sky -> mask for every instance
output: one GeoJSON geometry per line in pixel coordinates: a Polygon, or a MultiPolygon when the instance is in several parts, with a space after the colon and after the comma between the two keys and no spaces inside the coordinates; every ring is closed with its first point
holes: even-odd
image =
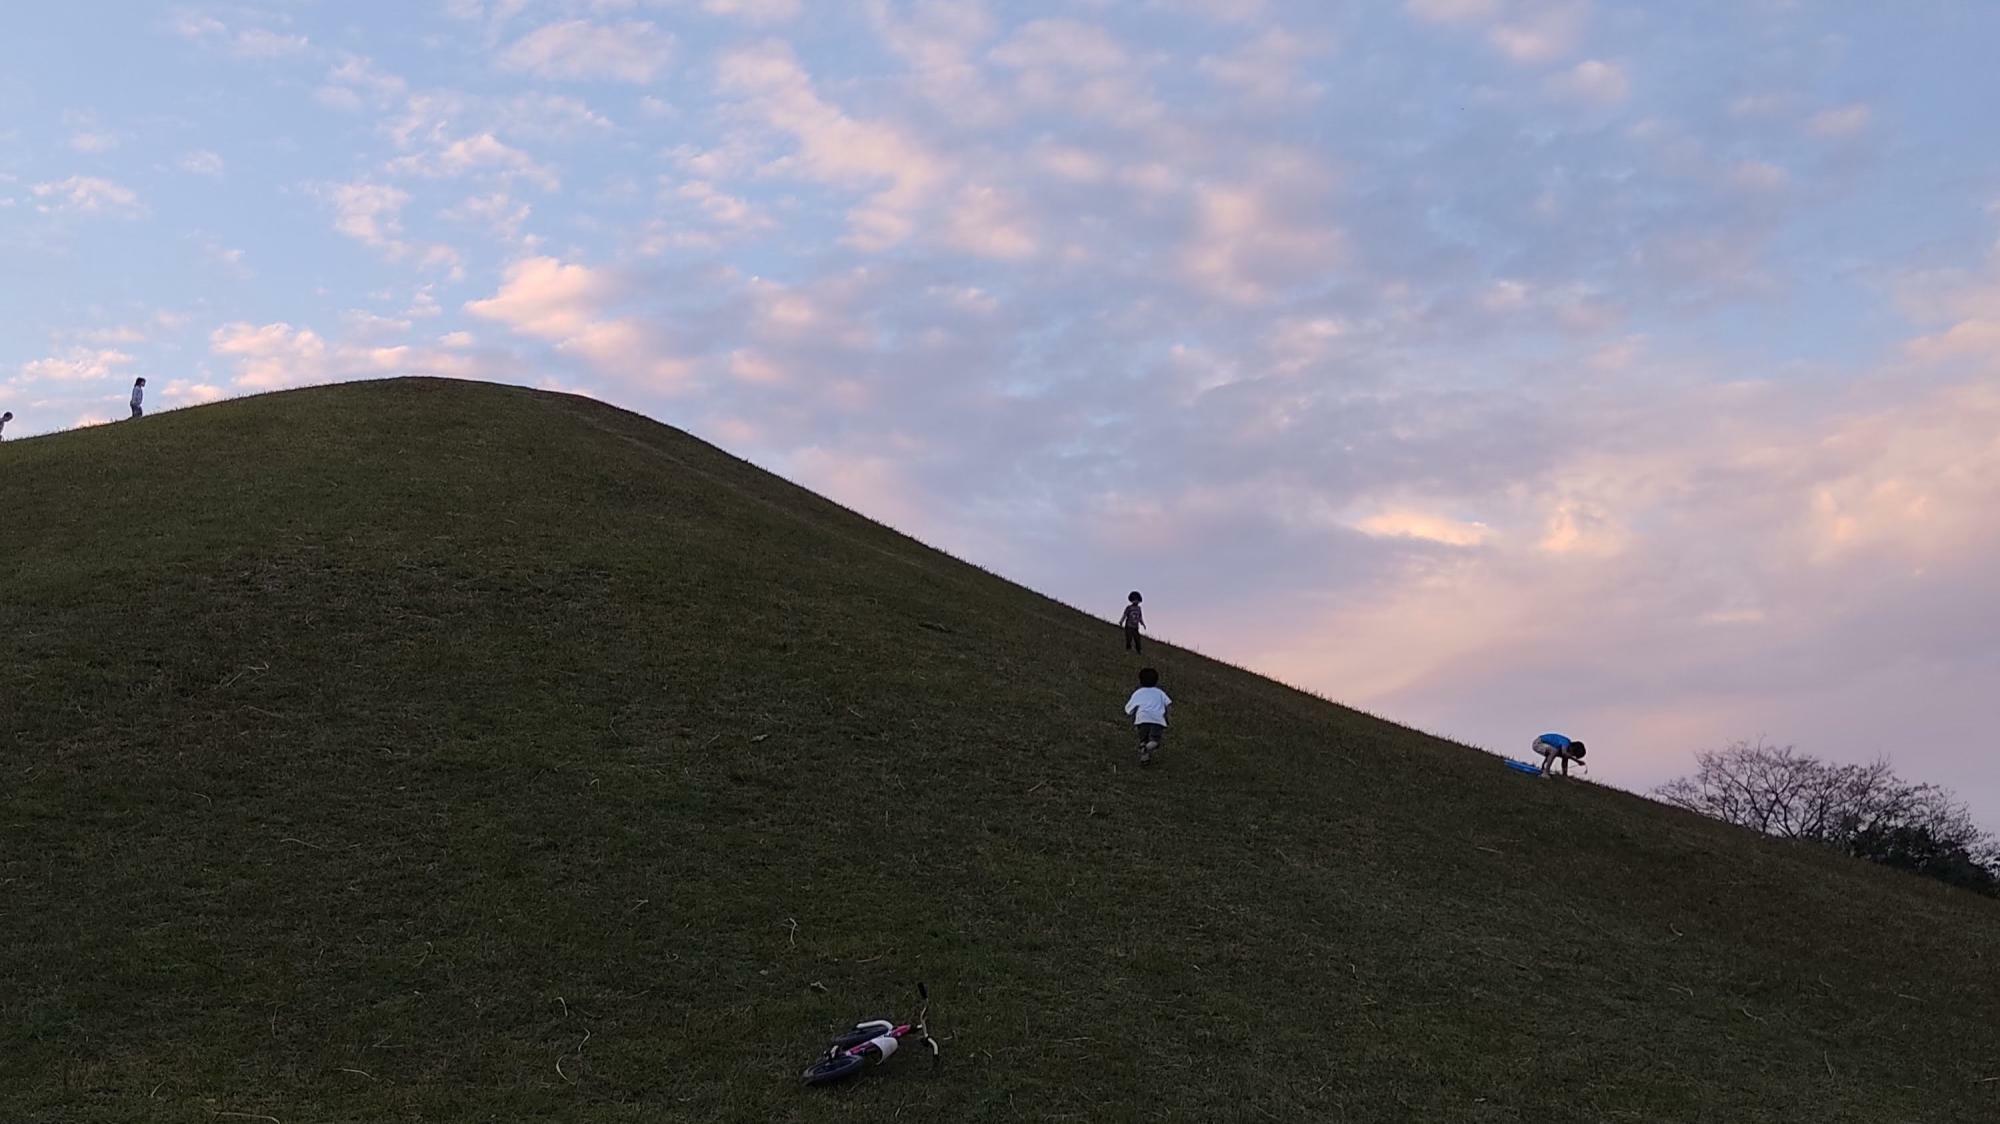
{"type": "Polygon", "coordinates": [[[1906,776],[1949,784],[2000,827],[2000,752],[1990,700],[2000,676],[2000,160],[1989,113],[2000,101],[2000,4],[1775,0],[1045,0],[281,0],[175,3],[11,4],[0,20],[0,392],[7,440],[119,418],[133,377],[147,376],[154,410],[297,385],[409,373],[483,379],[586,393],[681,427],[949,551],[1109,618],[1138,587],[1158,634],[1430,731],[1519,755],[1545,729],[1588,740],[1596,778],[1640,790],[1691,769],[1695,751],[1759,737],[1839,761],[1889,756],[1906,776]]]}

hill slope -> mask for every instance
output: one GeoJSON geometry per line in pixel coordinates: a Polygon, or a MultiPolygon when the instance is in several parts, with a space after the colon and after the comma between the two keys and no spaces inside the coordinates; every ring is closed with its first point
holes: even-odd
{"type": "Polygon", "coordinates": [[[371,1120],[875,1120],[1972,1121],[2000,1116],[2000,908],[1922,879],[1796,851],[1593,785],[1532,782],[1477,754],[1175,649],[1149,651],[1179,704],[1165,760],[1140,772],[1119,710],[1136,668],[1112,629],[841,510],[673,430],[585,399],[415,379],[295,391],[0,447],[0,1042],[0,1120],[371,1120]],[[936,1070],[909,1056],[839,1092],[800,1090],[795,1074],[843,1020],[906,1009],[915,978],[932,983],[947,1054],[936,1070]]]}

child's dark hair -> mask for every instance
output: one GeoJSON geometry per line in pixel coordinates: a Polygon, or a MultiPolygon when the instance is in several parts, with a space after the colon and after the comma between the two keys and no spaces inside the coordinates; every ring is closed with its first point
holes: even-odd
{"type": "Polygon", "coordinates": [[[1159,680],[1159,674],[1156,669],[1150,667],[1142,669],[1139,673],[1139,680],[1142,687],[1157,687],[1159,680]]]}
{"type": "Polygon", "coordinates": [[[1141,593],[1137,591],[1132,591],[1129,595],[1128,600],[1132,603],[1136,604],[1142,602],[1143,599],[1141,593]]]}

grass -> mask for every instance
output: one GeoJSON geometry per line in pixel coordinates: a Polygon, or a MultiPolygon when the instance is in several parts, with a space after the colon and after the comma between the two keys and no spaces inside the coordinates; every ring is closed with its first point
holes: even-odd
{"type": "Polygon", "coordinates": [[[2000,1117],[2000,904],[1915,877],[1768,842],[1622,793],[1510,774],[1493,759],[1162,644],[1147,651],[1178,704],[1163,761],[1141,772],[1120,709],[1137,669],[1114,628],[948,558],[654,422],[579,398],[470,384],[404,379],[279,394],[0,446],[0,1120],[16,1121],[1291,1120],[1402,1121],[1990,1121],[2000,1117]],[[844,1022],[909,1010],[916,979],[930,982],[947,1053],[937,1068],[909,1054],[837,1091],[800,1089],[796,1073],[844,1022]]]}

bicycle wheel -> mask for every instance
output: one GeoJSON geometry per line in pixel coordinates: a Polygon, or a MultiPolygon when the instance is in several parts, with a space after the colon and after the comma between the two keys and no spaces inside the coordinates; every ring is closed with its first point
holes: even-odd
{"type": "Polygon", "coordinates": [[[840,1054],[835,1056],[818,1060],[804,1072],[802,1079],[806,1085],[828,1084],[848,1077],[859,1071],[865,1063],[861,1056],[840,1054]]]}

